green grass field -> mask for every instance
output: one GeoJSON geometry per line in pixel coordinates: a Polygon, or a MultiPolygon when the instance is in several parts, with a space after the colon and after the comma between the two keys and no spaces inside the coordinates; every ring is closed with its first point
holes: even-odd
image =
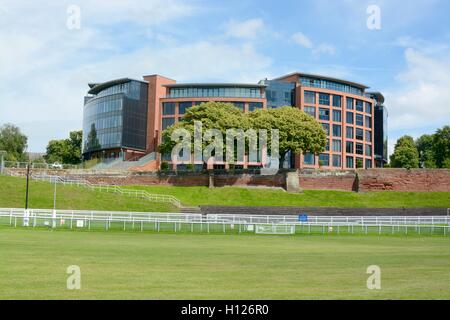
{"type": "Polygon", "coordinates": [[[0,299],[450,299],[450,239],[441,237],[371,236],[276,236],[165,234],[147,233],[28,230],[0,227],[0,299]],[[66,290],[67,277],[66,270],[69,265],[78,265],[81,269],[81,290],[66,290]],[[368,265],[378,265],[381,269],[381,290],[368,290],[366,286],[368,265]]]}
{"type": "MultiPolygon", "coordinates": [[[[62,209],[85,210],[124,211],[133,211],[146,212],[150,211],[157,212],[177,212],[178,208],[167,204],[150,202],[142,199],[131,198],[121,195],[89,190],[75,186],[65,186],[57,184],[57,208],[62,209]]],[[[0,207],[7,208],[22,208],[25,204],[25,198],[26,180],[23,178],[0,176],[0,207]]],[[[47,182],[34,181],[30,181],[29,208],[53,208],[53,203],[54,185],[47,182]]]]}
{"type": "Polygon", "coordinates": [[[228,187],[221,188],[195,187],[159,186],[131,186],[127,188],[146,190],[151,193],[169,194],[174,196],[181,200],[183,204],[190,205],[223,205],[236,206],[240,205],[245,206],[293,206],[316,207],[361,207],[390,208],[413,207],[450,207],[450,192],[395,192],[391,191],[381,192],[359,193],[338,191],[306,190],[302,193],[298,194],[290,194],[282,190],[271,189],[228,187]]]}

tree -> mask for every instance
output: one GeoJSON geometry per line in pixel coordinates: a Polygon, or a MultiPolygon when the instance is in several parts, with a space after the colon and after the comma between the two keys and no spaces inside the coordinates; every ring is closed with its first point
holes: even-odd
{"type": "Polygon", "coordinates": [[[450,126],[447,125],[442,128],[437,130],[433,137],[433,145],[432,150],[433,148],[434,159],[436,164],[438,168],[450,168],[450,126]]]}
{"type": "MultiPolygon", "coordinates": [[[[325,148],[326,144],[326,134],[321,125],[314,119],[310,116],[296,108],[286,106],[281,108],[266,110],[261,109],[245,114],[232,104],[228,103],[213,102],[209,102],[188,109],[183,120],[163,131],[163,139],[159,149],[160,153],[169,154],[177,142],[171,140],[171,136],[174,130],[179,128],[183,128],[189,131],[193,138],[194,126],[194,121],[202,121],[202,130],[211,129],[218,129],[225,137],[227,129],[241,129],[246,132],[250,128],[256,131],[260,129],[266,129],[268,134],[268,141],[271,140],[271,129],[279,129],[279,145],[281,162],[282,164],[288,151],[299,153],[303,151],[308,151],[314,153],[322,152],[325,148]]],[[[209,143],[203,138],[203,148],[209,143]]],[[[268,146],[270,152],[270,143],[268,146]]]]}
{"type": "Polygon", "coordinates": [[[0,129],[0,150],[4,150],[8,153],[5,157],[5,161],[27,161],[28,159],[26,152],[27,146],[27,136],[22,133],[20,129],[12,124],[4,124],[0,129]]]}
{"type": "Polygon", "coordinates": [[[397,141],[395,147],[394,152],[391,156],[391,167],[396,168],[419,168],[419,153],[412,137],[410,136],[401,136],[397,141]]]}
{"type": "Polygon", "coordinates": [[[420,167],[425,168],[436,168],[436,163],[434,158],[433,143],[433,135],[430,135],[424,134],[416,140],[416,146],[418,150],[419,154],[420,167]]]}
{"type": "Polygon", "coordinates": [[[46,154],[44,157],[48,163],[52,163],[57,162],[65,164],[79,164],[81,161],[81,151],[82,135],[82,131],[74,131],[70,132],[70,136],[68,139],[58,140],[52,140],[48,143],[46,154]]]}
{"type": "MultiPolygon", "coordinates": [[[[194,121],[200,121],[202,124],[202,129],[203,133],[209,129],[218,129],[225,137],[227,128],[228,129],[240,128],[247,131],[248,125],[248,120],[240,110],[231,103],[215,102],[208,102],[188,108],[185,115],[181,121],[167,128],[162,132],[162,142],[159,148],[159,152],[166,154],[170,154],[177,142],[171,140],[172,133],[177,129],[185,129],[191,134],[192,140],[194,137],[194,121]]],[[[202,138],[202,148],[204,149],[209,143],[202,138]]],[[[191,147],[193,151],[193,143],[191,147]]]]}
{"type": "Polygon", "coordinates": [[[270,135],[271,129],[279,129],[279,142],[280,164],[284,162],[286,156],[289,151],[296,154],[304,152],[310,152],[316,154],[324,151],[327,143],[327,135],[323,128],[314,118],[297,108],[287,106],[279,108],[266,110],[262,109],[257,110],[248,114],[248,116],[251,120],[251,127],[256,130],[261,129],[266,129],[270,135]]]}

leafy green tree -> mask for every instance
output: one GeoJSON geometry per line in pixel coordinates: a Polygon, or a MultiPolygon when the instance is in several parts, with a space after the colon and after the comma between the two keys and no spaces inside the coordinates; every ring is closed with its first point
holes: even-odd
{"type": "Polygon", "coordinates": [[[46,154],[44,157],[48,163],[53,163],[57,162],[65,164],[79,164],[81,161],[81,151],[82,135],[82,131],[74,131],[70,132],[70,136],[68,139],[58,140],[52,140],[48,143],[46,154]]]}
{"type": "Polygon", "coordinates": [[[4,124],[0,129],[0,150],[3,150],[7,152],[7,154],[4,159],[7,161],[18,161],[22,162],[28,160],[28,157],[26,153],[28,137],[24,135],[18,127],[12,124],[4,124]]]}
{"type": "Polygon", "coordinates": [[[433,135],[430,135],[424,134],[416,140],[416,146],[418,150],[419,154],[420,167],[427,168],[436,168],[436,163],[434,158],[433,143],[433,135]]]}
{"type": "MultiPolygon", "coordinates": [[[[202,121],[202,130],[211,129],[218,129],[225,137],[227,129],[242,129],[244,132],[251,128],[257,131],[260,129],[266,129],[270,140],[271,129],[279,129],[279,145],[281,162],[282,164],[288,151],[298,153],[305,151],[316,153],[322,152],[325,148],[326,144],[326,134],[321,125],[314,119],[305,113],[296,108],[286,106],[281,108],[266,110],[261,109],[245,114],[232,104],[217,102],[209,102],[188,109],[183,120],[163,131],[163,141],[158,150],[164,154],[170,154],[176,142],[171,140],[171,136],[174,130],[179,128],[183,128],[189,131],[193,138],[194,126],[194,121],[202,121]]],[[[208,143],[203,138],[203,149],[208,143]]]]}
{"type": "Polygon", "coordinates": [[[297,108],[286,106],[278,108],[265,110],[263,109],[255,110],[247,115],[251,119],[250,126],[256,130],[261,129],[267,129],[270,140],[271,129],[279,129],[279,141],[280,163],[283,163],[288,152],[290,151],[296,154],[304,152],[309,152],[317,154],[325,150],[327,139],[326,133],[321,125],[314,118],[297,108]]]}
{"type": "Polygon", "coordinates": [[[65,140],[51,140],[48,144],[46,150],[46,155],[43,157],[46,159],[47,163],[53,163],[57,162],[59,163],[63,163],[63,156],[67,151],[65,140]]]}
{"type": "Polygon", "coordinates": [[[391,167],[396,168],[419,168],[419,153],[415,144],[414,139],[410,136],[405,135],[399,138],[395,146],[394,152],[391,156],[390,161],[391,159],[391,167]]]}
{"type": "Polygon", "coordinates": [[[436,164],[438,168],[450,168],[450,126],[448,125],[442,128],[437,130],[433,137],[433,149],[434,159],[436,164]]]}
{"type": "MultiPolygon", "coordinates": [[[[162,132],[162,142],[159,147],[159,151],[164,154],[170,154],[177,142],[171,140],[172,133],[177,129],[186,129],[191,134],[191,138],[194,139],[194,121],[200,121],[202,124],[202,129],[203,133],[209,129],[218,129],[225,137],[227,129],[241,128],[246,131],[248,127],[248,120],[240,110],[231,103],[215,102],[207,102],[192,107],[187,110],[183,120],[167,128],[162,132]]],[[[209,142],[202,138],[202,148],[204,149],[209,143],[209,142]]],[[[191,145],[192,151],[193,149],[193,145],[191,145]]]]}

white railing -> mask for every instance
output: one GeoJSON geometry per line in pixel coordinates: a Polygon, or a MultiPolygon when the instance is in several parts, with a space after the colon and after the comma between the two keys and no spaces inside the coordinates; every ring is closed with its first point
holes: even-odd
{"type": "Polygon", "coordinates": [[[287,215],[283,216],[279,215],[243,215],[221,214],[209,214],[208,216],[211,220],[216,219],[221,221],[225,220],[231,223],[263,223],[267,224],[278,223],[303,224],[330,225],[337,225],[341,224],[346,225],[365,225],[369,226],[388,225],[443,225],[450,226],[450,216],[308,216],[306,221],[301,221],[301,215],[287,215]]]}
{"type": "Polygon", "coordinates": [[[392,221],[383,217],[320,217],[306,221],[293,221],[290,216],[284,216],[278,220],[270,219],[274,216],[257,216],[258,219],[248,220],[249,216],[242,216],[246,219],[238,219],[238,215],[212,215],[168,213],[123,212],[62,210],[40,209],[30,209],[26,215],[24,209],[6,208],[0,210],[0,224],[17,227],[24,226],[27,218],[26,226],[32,227],[77,228],[103,228],[107,230],[118,227],[124,230],[136,230],[169,231],[241,233],[248,232],[254,233],[257,226],[272,226],[273,230],[283,226],[292,230],[296,233],[349,234],[387,234],[450,235],[450,228],[448,224],[444,225],[441,217],[409,217],[405,220],[400,217],[393,217],[392,221]],[[361,218],[371,218],[371,220],[361,220],[361,218]]]}
{"type": "MultiPolygon", "coordinates": [[[[127,196],[132,197],[144,199],[152,202],[169,203],[179,208],[182,206],[181,201],[175,197],[170,195],[151,194],[144,190],[125,189],[115,185],[111,185],[93,184],[87,180],[77,179],[67,179],[67,178],[55,175],[37,174],[30,174],[31,179],[40,181],[44,181],[52,183],[59,183],[65,185],[72,185],[76,186],[104,192],[112,193],[116,193],[127,196]]],[[[16,176],[23,176],[23,174],[16,174],[16,176]]]]}

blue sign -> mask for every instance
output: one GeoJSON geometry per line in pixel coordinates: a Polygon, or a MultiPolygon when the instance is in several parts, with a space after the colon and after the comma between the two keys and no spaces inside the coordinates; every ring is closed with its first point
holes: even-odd
{"type": "Polygon", "coordinates": [[[306,214],[302,214],[298,216],[298,221],[303,222],[307,222],[308,220],[308,215],[306,214]]]}

